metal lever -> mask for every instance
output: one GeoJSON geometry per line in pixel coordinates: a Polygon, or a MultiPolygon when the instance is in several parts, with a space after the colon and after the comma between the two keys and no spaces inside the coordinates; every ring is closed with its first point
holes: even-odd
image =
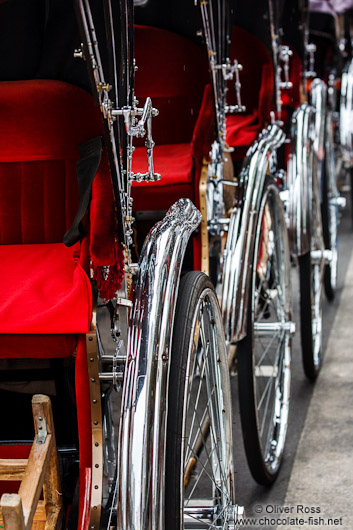
{"type": "Polygon", "coordinates": [[[113,118],[117,116],[123,116],[125,121],[126,130],[128,135],[134,137],[142,138],[146,133],[145,125],[147,124],[147,136],[145,144],[147,150],[148,168],[148,173],[137,173],[135,174],[131,172],[130,179],[138,182],[145,181],[155,181],[160,180],[161,176],[160,174],[154,172],[153,157],[153,148],[155,144],[152,137],[152,118],[158,115],[158,109],[153,108],[151,98],[147,97],[143,108],[132,107],[127,107],[111,110],[111,115],[113,118]],[[136,120],[136,116],[141,116],[141,119],[135,124],[136,120]]]}
{"type": "Polygon", "coordinates": [[[136,125],[126,124],[130,126],[128,126],[127,133],[131,136],[142,138],[146,133],[145,126],[146,120],[148,128],[148,122],[151,118],[153,114],[154,109],[157,113],[153,115],[158,115],[158,111],[152,107],[152,102],[150,97],[147,97],[145,104],[143,108],[141,117],[136,125]]]}
{"type": "MultiPolygon", "coordinates": [[[[280,48],[280,59],[283,63],[284,79],[284,81],[280,81],[280,88],[283,89],[291,89],[293,85],[289,80],[289,59],[293,54],[292,50],[288,47],[290,46],[281,45],[280,48]]],[[[282,68],[280,67],[280,68],[282,72],[282,68]]]]}
{"type": "Polygon", "coordinates": [[[309,70],[304,75],[308,78],[312,78],[316,77],[317,73],[314,69],[315,63],[315,59],[316,45],[312,43],[308,43],[306,47],[306,50],[309,54],[309,70]]]}
{"type": "Polygon", "coordinates": [[[155,144],[152,137],[152,117],[158,115],[158,111],[152,107],[152,102],[150,97],[147,97],[143,110],[141,118],[136,126],[131,126],[128,132],[129,135],[138,137],[142,137],[146,134],[145,125],[147,122],[147,137],[145,143],[147,152],[148,166],[148,173],[132,173],[131,176],[132,180],[139,182],[144,181],[157,181],[161,179],[161,175],[154,172],[153,153],[153,149],[155,144]]]}
{"type": "Polygon", "coordinates": [[[232,80],[235,73],[235,86],[236,98],[237,104],[231,106],[225,105],[225,113],[236,113],[245,112],[246,108],[241,102],[241,85],[240,81],[239,72],[242,71],[243,67],[236,59],[231,63],[229,58],[227,58],[225,63],[220,65],[215,64],[211,59],[211,68],[214,70],[222,70],[224,81],[232,80]]]}

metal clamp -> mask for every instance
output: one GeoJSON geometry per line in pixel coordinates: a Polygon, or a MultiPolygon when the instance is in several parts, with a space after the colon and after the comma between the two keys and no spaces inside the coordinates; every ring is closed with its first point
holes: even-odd
{"type": "Polygon", "coordinates": [[[148,172],[144,173],[130,173],[128,178],[132,181],[142,182],[141,181],[151,182],[160,180],[161,175],[154,171],[153,154],[153,149],[155,145],[152,136],[152,117],[158,116],[158,109],[153,108],[151,98],[147,97],[144,107],[131,109],[130,107],[125,107],[122,109],[113,109],[111,113],[113,117],[121,115],[124,116],[125,123],[127,132],[129,136],[141,138],[146,134],[146,123],[147,125],[147,136],[145,144],[147,150],[148,172]],[[141,116],[141,118],[136,125],[135,121],[137,116],[141,116]]]}
{"type": "Polygon", "coordinates": [[[39,444],[44,444],[46,440],[47,436],[47,426],[45,418],[41,416],[40,416],[36,418],[37,428],[37,434],[36,443],[39,444]]]}
{"type": "Polygon", "coordinates": [[[243,66],[235,59],[232,64],[229,58],[227,58],[225,64],[217,64],[211,60],[211,70],[222,70],[224,81],[233,80],[235,74],[235,86],[236,98],[237,104],[232,106],[225,106],[225,113],[238,113],[245,112],[246,108],[241,102],[241,85],[240,81],[239,72],[243,70],[243,66]]]}
{"type": "Polygon", "coordinates": [[[306,45],[306,52],[309,53],[309,67],[307,71],[305,73],[305,77],[308,78],[314,78],[318,75],[314,69],[315,65],[315,53],[317,48],[315,44],[311,43],[310,43],[306,45]]]}
{"type": "MultiPolygon", "coordinates": [[[[292,88],[293,87],[293,83],[289,81],[289,62],[290,58],[293,54],[292,50],[288,46],[284,45],[281,45],[279,51],[280,55],[280,59],[283,64],[284,80],[279,83],[281,89],[285,89],[287,90],[292,88]]],[[[280,68],[279,76],[280,76],[282,69],[282,67],[278,67],[280,68]]]]}

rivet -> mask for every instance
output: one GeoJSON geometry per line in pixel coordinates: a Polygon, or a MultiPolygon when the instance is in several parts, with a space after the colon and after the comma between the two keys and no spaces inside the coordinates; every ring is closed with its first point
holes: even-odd
{"type": "Polygon", "coordinates": [[[93,404],[96,404],[98,402],[96,401],[98,400],[94,399],[92,400],[93,404]]]}
{"type": "MultiPolygon", "coordinates": [[[[97,506],[93,506],[93,510],[97,510],[97,506]]],[[[95,528],[95,526],[92,527],[95,528]]]]}
{"type": "Polygon", "coordinates": [[[95,446],[98,447],[99,445],[98,441],[97,443],[96,441],[95,446]]]}
{"type": "Polygon", "coordinates": [[[93,337],[89,337],[88,340],[91,341],[93,340],[93,337]]]}
{"type": "Polygon", "coordinates": [[[94,358],[91,357],[90,360],[90,362],[94,362],[94,358]]]}
{"type": "Polygon", "coordinates": [[[94,488],[95,489],[97,490],[99,487],[98,485],[95,485],[94,488]]]}
{"type": "Polygon", "coordinates": [[[94,425],[98,425],[99,422],[96,420],[94,421],[94,425]]]}
{"type": "Polygon", "coordinates": [[[91,382],[94,383],[95,382],[95,378],[91,378],[91,382]]]}
{"type": "Polygon", "coordinates": [[[99,468],[99,464],[95,464],[95,468],[99,468]]]}

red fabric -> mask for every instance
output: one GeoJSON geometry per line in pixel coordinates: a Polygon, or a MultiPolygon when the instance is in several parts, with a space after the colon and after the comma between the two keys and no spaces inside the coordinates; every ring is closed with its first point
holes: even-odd
{"type": "MultiPolygon", "coordinates": [[[[22,444],[18,445],[12,444],[14,445],[0,444],[0,459],[27,459],[29,455],[31,449],[31,445],[26,445],[22,444]]],[[[0,497],[5,493],[17,493],[20,485],[19,481],[0,481],[0,497]]]]}
{"type": "MultiPolygon", "coordinates": [[[[226,140],[229,146],[237,148],[232,158],[242,158],[246,149],[251,145],[270,118],[270,112],[273,106],[274,88],[274,75],[271,55],[262,42],[242,28],[234,27],[232,35],[231,60],[237,59],[243,68],[240,74],[242,104],[246,106],[245,113],[229,115],[226,122],[227,130],[226,140]]],[[[234,85],[234,81],[229,82],[228,101],[230,105],[236,104],[236,97],[234,85]]]]}
{"type": "Polygon", "coordinates": [[[84,469],[80,468],[79,475],[79,489],[80,493],[79,500],[79,512],[78,523],[77,530],[88,530],[89,526],[90,510],[90,496],[91,492],[92,472],[91,467],[84,469]]]}
{"type": "Polygon", "coordinates": [[[90,208],[90,219],[91,223],[90,242],[90,249],[92,259],[96,265],[110,265],[115,263],[114,245],[117,232],[114,198],[107,154],[105,148],[102,154],[102,158],[99,171],[99,178],[94,179],[92,187],[92,198],[90,208]]]}
{"type": "MultiPolygon", "coordinates": [[[[141,106],[144,102],[146,97],[150,96],[153,104],[159,111],[159,116],[153,119],[153,138],[157,145],[190,142],[201,104],[204,88],[209,81],[208,65],[207,56],[202,48],[186,38],[166,30],[150,27],[136,25],[135,30],[135,51],[136,63],[139,68],[136,74],[135,85],[135,92],[141,106]]],[[[141,140],[140,146],[145,142],[141,140]]]]}
{"type": "MultiPolygon", "coordinates": [[[[34,81],[0,82],[0,245],[46,243],[59,243],[70,226],[76,213],[78,204],[78,191],[76,169],[76,162],[79,157],[78,145],[103,133],[100,113],[91,96],[80,88],[59,81],[33,80],[34,81]]],[[[104,151],[101,165],[93,183],[91,213],[91,254],[95,265],[113,265],[116,254],[116,224],[115,208],[106,153],[104,151]]],[[[121,273],[121,263],[115,266],[121,273]]]]}
{"type": "MultiPolygon", "coordinates": [[[[195,200],[195,190],[198,186],[200,164],[204,156],[208,156],[214,133],[214,112],[211,88],[209,82],[208,61],[204,51],[191,41],[168,31],[144,26],[135,26],[135,45],[137,65],[141,66],[136,75],[136,84],[135,91],[141,106],[147,96],[151,96],[153,104],[159,111],[159,116],[153,120],[153,138],[156,143],[154,150],[155,171],[161,174],[162,179],[154,183],[133,183],[134,210],[166,210],[177,200],[182,197],[195,200]]],[[[144,140],[141,140],[133,155],[133,172],[146,172],[148,167],[144,140]]]]}
{"type": "Polygon", "coordinates": [[[209,158],[209,153],[211,149],[212,143],[215,139],[215,118],[213,98],[211,85],[209,83],[205,88],[202,102],[198,118],[193,132],[192,147],[192,152],[194,157],[199,163],[203,162],[204,157],[209,158]]]}
{"type": "MultiPolygon", "coordinates": [[[[246,106],[248,115],[259,108],[259,101],[261,90],[264,81],[263,74],[263,69],[264,65],[268,65],[270,69],[265,75],[267,76],[271,73],[272,82],[269,86],[270,90],[262,95],[266,102],[262,102],[262,106],[267,109],[271,107],[274,90],[273,84],[274,82],[272,60],[271,55],[264,44],[256,37],[240,27],[234,27],[232,33],[232,38],[230,56],[231,62],[235,59],[244,67],[240,74],[242,104],[246,106]]],[[[229,88],[227,96],[228,102],[231,106],[236,103],[236,96],[235,92],[234,81],[230,81],[228,85],[229,88]]],[[[261,116],[265,120],[268,116],[261,116]]]]}
{"type": "Polygon", "coordinates": [[[75,350],[77,341],[77,336],[73,334],[64,335],[64,334],[43,335],[33,334],[29,335],[23,334],[19,335],[9,334],[0,334],[0,358],[8,359],[9,358],[54,358],[67,357],[73,354],[75,350]]]}
{"type": "Polygon", "coordinates": [[[101,298],[105,300],[109,300],[114,298],[118,289],[120,288],[124,277],[124,257],[123,250],[117,239],[117,221],[115,213],[115,205],[107,153],[104,148],[99,171],[99,178],[94,178],[92,189],[92,198],[90,208],[90,219],[91,223],[90,242],[90,251],[93,264],[93,278],[96,282],[101,298]],[[109,266],[109,272],[107,276],[105,267],[109,266]]]}
{"type": "Polygon", "coordinates": [[[125,263],[123,247],[117,243],[115,249],[115,260],[113,264],[108,266],[110,268],[99,266],[101,267],[93,266],[94,275],[93,273],[93,278],[96,282],[100,296],[105,301],[112,300],[117,295],[117,290],[121,287],[124,276],[124,263],[125,263]]]}
{"type": "Polygon", "coordinates": [[[90,281],[79,262],[79,243],[68,249],[63,243],[42,245],[14,245],[0,246],[0,277],[2,281],[2,302],[0,308],[0,333],[9,333],[32,334],[84,333],[88,331],[91,319],[92,309],[92,295],[90,281]]]}
{"type": "MultiPolygon", "coordinates": [[[[43,161],[0,163],[0,244],[6,245],[42,243],[56,243],[63,241],[63,236],[70,226],[76,213],[78,204],[78,191],[75,160],[47,160],[43,161]]],[[[6,144],[0,142],[0,158],[3,148],[6,150],[6,144]]]]}
{"type": "Polygon", "coordinates": [[[227,142],[231,147],[249,146],[256,138],[261,127],[258,113],[256,110],[251,114],[238,114],[227,116],[227,142]]]}
{"type": "MultiPolygon", "coordinates": [[[[162,210],[167,209],[177,200],[182,197],[189,198],[193,198],[193,169],[192,146],[189,144],[175,144],[173,145],[163,145],[154,147],[154,159],[155,171],[161,174],[162,178],[158,181],[150,183],[142,182],[133,184],[133,194],[134,200],[133,207],[135,211],[152,210],[162,210]]],[[[136,148],[133,157],[133,172],[146,172],[148,168],[146,153],[146,148],[136,148]]]]}
{"type": "Polygon", "coordinates": [[[0,127],[0,162],[16,162],[20,161],[74,159],[79,158],[78,145],[83,142],[102,133],[102,124],[99,110],[95,105],[92,97],[85,91],[77,87],[60,81],[40,80],[0,82],[0,112],[1,116],[0,127]]]}

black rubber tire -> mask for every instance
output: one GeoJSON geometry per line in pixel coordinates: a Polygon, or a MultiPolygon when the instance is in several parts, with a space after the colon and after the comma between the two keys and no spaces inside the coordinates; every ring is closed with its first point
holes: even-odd
{"type": "MultiPolygon", "coordinates": [[[[187,381],[186,375],[188,364],[190,338],[194,336],[193,324],[194,316],[199,309],[200,296],[208,289],[215,302],[218,313],[215,318],[222,333],[218,340],[224,341],[221,319],[218,303],[213,286],[209,278],[203,272],[188,272],[181,280],[175,316],[169,381],[166,453],[165,488],[165,501],[166,529],[171,530],[179,530],[183,527],[181,501],[181,475],[185,471],[180,468],[184,460],[183,447],[184,398],[187,381]]],[[[228,369],[225,346],[224,344],[224,352],[218,362],[225,364],[225,372],[228,379],[225,384],[224,392],[230,392],[228,369]]],[[[233,464],[231,459],[229,472],[231,477],[233,464]]],[[[230,484],[230,494],[233,498],[232,484],[230,484]]],[[[230,419],[230,441],[231,439],[231,417],[230,419]]],[[[189,377],[189,384],[193,378],[189,377]]],[[[231,415],[231,409],[227,412],[231,415]]]]}
{"type": "MultiPolygon", "coordinates": [[[[238,374],[239,402],[244,443],[249,468],[254,479],[261,485],[270,485],[277,479],[282,462],[284,443],[277,460],[272,466],[271,460],[266,459],[264,445],[260,429],[261,419],[259,410],[262,397],[257,395],[259,388],[256,382],[255,367],[261,372],[261,364],[257,365],[253,321],[255,315],[260,305],[255,306],[255,300],[259,299],[261,295],[254,299],[253,294],[256,280],[253,276],[252,286],[250,290],[246,337],[237,344],[238,374]]],[[[283,391],[282,382],[285,389],[282,394],[284,404],[284,410],[280,417],[283,422],[285,440],[288,418],[288,413],[290,378],[290,358],[291,338],[286,338],[283,342],[284,349],[278,364],[278,370],[281,380],[279,386],[283,391]]],[[[276,234],[280,238],[285,236],[279,246],[283,243],[285,262],[283,269],[285,272],[282,278],[290,276],[290,264],[288,243],[283,210],[280,212],[282,230],[276,234]]],[[[252,267],[256,272],[260,259],[260,248],[257,237],[255,241],[255,247],[252,267]]],[[[270,271],[268,289],[275,288],[276,283],[272,275],[272,265],[266,265],[270,271]]],[[[286,296],[291,297],[289,283],[288,288],[283,296],[284,306],[290,305],[286,296]]],[[[262,235],[262,217],[260,208],[258,229],[262,235]]],[[[276,187],[270,179],[263,190],[264,197],[270,183],[274,189],[276,187]]],[[[279,433],[280,425],[277,431],[273,429],[271,439],[276,440],[279,433]]],[[[286,314],[288,321],[292,317],[289,310],[286,314]]],[[[266,198],[262,200],[271,207],[271,201],[267,203],[266,198]]],[[[261,319],[272,318],[268,315],[261,319]]],[[[264,290],[264,300],[266,300],[266,294],[264,290]]],[[[277,218],[274,213],[273,219],[277,218]]]]}
{"type": "Polygon", "coordinates": [[[312,278],[313,268],[312,266],[310,252],[298,257],[299,267],[300,293],[300,311],[301,333],[301,338],[302,358],[304,371],[309,380],[314,381],[317,377],[321,368],[322,362],[321,347],[315,360],[313,340],[312,317],[312,305],[313,301],[312,288],[312,278]]]}

